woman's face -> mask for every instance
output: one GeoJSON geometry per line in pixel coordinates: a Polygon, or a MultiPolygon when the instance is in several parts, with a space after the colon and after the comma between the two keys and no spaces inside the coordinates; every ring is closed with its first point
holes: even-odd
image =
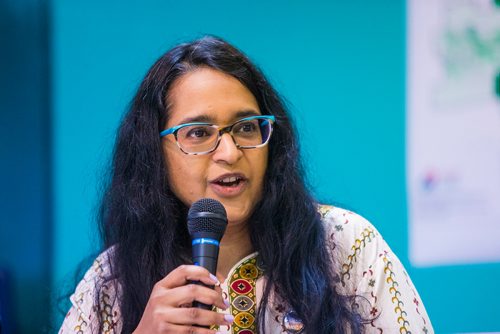
{"type": "MultiPolygon", "coordinates": [[[[212,198],[221,202],[227,211],[229,224],[245,224],[261,196],[268,158],[268,146],[251,149],[237,149],[230,134],[224,133],[215,152],[203,155],[186,155],[178,147],[172,134],[163,138],[163,147],[167,166],[169,183],[175,195],[187,206],[202,198],[212,198]]],[[[244,117],[261,114],[257,101],[251,92],[235,78],[219,71],[207,68],[199,68],[184,75],[175,81],[168,95],[169,119],[164,128],[168,128],[181,124],[198,121],[211,123],[221,126],[227,126],[244,117]]]]}

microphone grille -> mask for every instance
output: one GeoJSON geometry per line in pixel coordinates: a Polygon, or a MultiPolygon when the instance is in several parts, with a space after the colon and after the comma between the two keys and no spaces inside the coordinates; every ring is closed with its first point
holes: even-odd
{"type": "Polygon", "coordinates": [[[225,208],[219,201],[209,198],[204,198],[193,203],[188,213],[188,228],[190,235],[202,232],[213,233],[219,236],[219,240],[224,233],[227,225],[227,214],[225,208]]]}

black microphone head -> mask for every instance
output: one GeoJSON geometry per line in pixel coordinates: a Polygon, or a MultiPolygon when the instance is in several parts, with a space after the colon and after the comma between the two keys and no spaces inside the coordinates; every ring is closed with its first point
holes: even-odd
{"type": "Polygon", "coordinates": [[[209,236],[220,241],[225,231],[227,224],[227,214],[225,208],[219,201],[209,198],[204,198],[193,203],[188,213],[188,230],[190,235],[198,237],[209,236]]]}

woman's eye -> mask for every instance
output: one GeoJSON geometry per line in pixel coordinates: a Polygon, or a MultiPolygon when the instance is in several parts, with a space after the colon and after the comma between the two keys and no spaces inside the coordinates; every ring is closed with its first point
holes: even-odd
{"type": "Polygon", "coordinates": [[[210,134],[208,130],[207,132],[207,128],[203,127],[198,127],[189,130],[186,135],[187,138],[191,138],[193,139],[206,137],[211,135],[210,134]]]}
{"type": "Polygon", "coordinates": [[[256,124],[253,122],[246,122],[239,124],[239,125],[236,130],[237,132],[244,133],[251,133],[256,132],[258,128],[256,124]]]}

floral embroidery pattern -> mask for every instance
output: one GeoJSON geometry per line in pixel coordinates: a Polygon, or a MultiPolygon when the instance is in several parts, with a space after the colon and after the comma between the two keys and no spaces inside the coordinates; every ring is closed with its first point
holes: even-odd
{"type": "Polygon", "coordinates": [[[331,211],[333,207],[326,205],[319,205],[318,208],[318,212],[321,216],[323,220],[324,219],[330,211],[331,211]]]}
{"type": "Polygon", "coordinates": [[[353,250],[353,254],[349,254],[347,258],[348,262],[343,264],[342,265],[341,281],[343,286],[347,285],[346,284],[345,280],[350,278],[350,272],[354,266],[354,264],[357,260],[357,256],[361,253],[362,248],[366,247],[366,242],[371,242],[375,235],[374,231],[371,227],[367,227],[362,231],[360,239],[356,239],[353,246],[350,248],[353,250]]]}
{"type": "Polygon", "coordinates": [[[76,333],[83,333],[86,328],[87,328],[88,324],[83,318],[80,314],[78,318],[79,324],[76,325],[74,329],[76,333]]]}
{"type": "MultiPolygon", "coordinates": [[[[75,308],[70,310],[66,316],[65,321],[70,318],[75,319],[73,324],[70,328],[76,333],[86,333],[95,331],[98,319],[102,321],[102,333],[114,333],[117,329],[118,323],[120,316],[112,301],[116,299],[115,290],[116,288],[112,282],[108,282],[108,284],[101,284],[109,270],[106,265],[106,261],[101,255],[93,263],[76,290],[81,289],[84,291],[75,292],[73,301],[75,308]],[[96,303],[96,292],[98,295],[98,306],[96,303]],[[91,310],[91,314],[86,313],[91,310]]],[[[60,333],[64,333],[63,328],[61,328],[60,333]]]]}
{"type": "Polygon", "coordinates": [[[102,318],[103,324],[103,333],[107,334],[111,333],[115,327],[116,323],[115,316],[116,318],[116,314],[113,314],[112,309],[111,297],[107,291],[109,286],[103,285],[102,292],[102,296],[100,299],[100,313],[102,318]]]}
{"type": "MultiPolygon", "coordinates": [[[[428,330],[426,326],[427,324],[427,322],[425,318],[420,311],[420,309],[421,301],[417,298],[417,294],[414,288],[412,288],[410,289],[414,297],[413,302],[414,303],[416,307],[415,308],[416,313],[420,316],[424,325],[422,329],[423,332],[427,334],[428,332],[428,330]]],[[[412,285],[409,280],[409,277],[406,271],[403,271],[404,274],[406,278],[406,284],[411,287],[412,285]]]]}
{"type": "Polygon", "coordinates": [[[378,303],[377,304],[378,299],[377,295],[374,293],[374,289],[377,282],[377,280],[373,278],[375,273],[371,264],[363,273],[364,278],[368,279],[368,283],[367,286],[369,286],[370,296],[366,298],[370,301],[371,309],[369,310],[369,314],[371,317],[370,325],[375,329],[381,334],[384,332],[382,328],[378,327],[374,321],[380,316],[381,309],[377,307],[378,303]]]}
{"type": "Polygon", "coordinates": [[[395,275],[392,263],[388,258],[386,253],[382,254],[384,263],[385,263],[384,270],[385,275],[386,273],[386,283],[389,284],[389,291],[392,297],[391,299],[392,303],[396,305],[394,311],[398,316],[397,321],[400,326],[399,330],[401,334],[410,334],[409,327],[409,322],[407,319],[407,312],[403,310],[404,304],[401,298],[401,293],[398,288],[399,286],[398,282],[395,279],[395,275]]]}

